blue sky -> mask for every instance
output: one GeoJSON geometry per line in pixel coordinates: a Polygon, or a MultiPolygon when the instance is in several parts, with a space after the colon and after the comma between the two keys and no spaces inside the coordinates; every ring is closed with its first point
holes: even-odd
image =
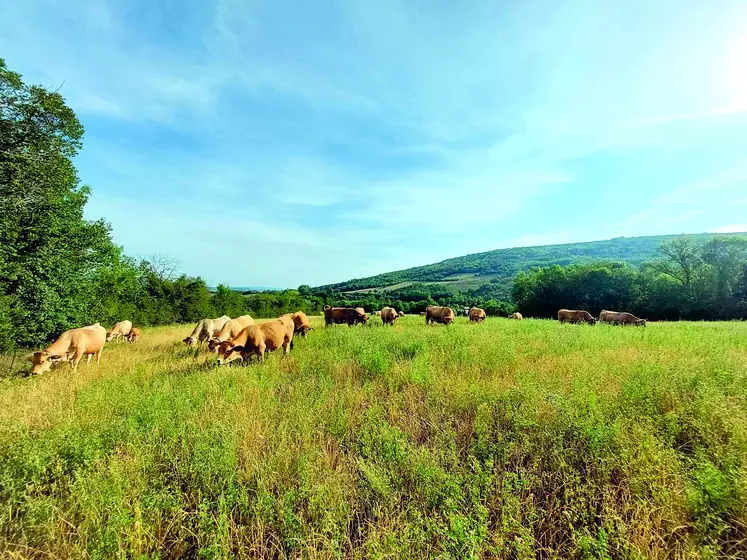
{"type": "Polygon", "coordinates": [[[178,258],[183,271],[216,283],[286,287],[339,281],[495,248],[666,233],[747,230],[747,3],[737,0],[714,3],[659,0],[592,1],[456,2],[436,0],[241,1],[71,0],[0,2],[0,55],[28,81],[60,89],[85,125],[87,135],[77,163],[81,179],[94,189],[86,215],[111,221],[115,240],[133,257],[163,252],[178,258]]]}

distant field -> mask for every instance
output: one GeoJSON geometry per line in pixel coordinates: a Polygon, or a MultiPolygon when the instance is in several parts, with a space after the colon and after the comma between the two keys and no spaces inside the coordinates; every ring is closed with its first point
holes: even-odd
{"type": "Polygon", "coordinates": [[[0,382],[0,557],[401,558],[746,558],[747,550],[747,323],[652,323],[646,328],[561,325],[554,321],[492,319],[476,326],[459,317],[453,326],[425,326],[423,317],[407,316],[390,329],[379,326],[324,328],[318,323],[307,339],[298,339],[289,358],[273,354],[264,365],[214,368],[214,358],[181,345],[192,325],[145,329],[141,343],[106,346],[100,367],[82,365],[75,375],[67,367],[33,378],[14,377],[0,382]]]}

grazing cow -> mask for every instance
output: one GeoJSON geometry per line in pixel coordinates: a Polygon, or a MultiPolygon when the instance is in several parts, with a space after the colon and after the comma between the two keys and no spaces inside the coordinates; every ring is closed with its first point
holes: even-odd
{"type": "Polygon", "coordinates": [[[381,311],[379,310],[373,312],[373,315],[376,316],[380,317],[381,315],[381,311]]]}
{"type": "Polygon", "coordinates": [[[617,312],[605,310],[602,310],[600,314],[599,321],[608,323],[625,325],[646,326],[647,322],[645,319],[641,319],[627,312],[617,312]]]}
{"type": "Polygon", "coordinates": [[[558,320],[562,323],[568,322],[574,324],[584,322],[591,325],[595,324],[597,320],[586,311],[584,310],[574,310],[562,309],[558,311],[558,320]]]}
{"type": "Polygon", "coordinates": [[[283,317],[257,325],[252,325],[245,328],[234,339],[223,341],[218,348],[218,365],[226,364],[239,358],[246,360],[250,359],[253,355],[257,355],[260,362],[264,362],[264,351],[273,351],[282,346],[284,355],[288,354],[292,348],[295,324],[290,317],[283,317]]]}
{"type": "Polygon", "coordinates": [[[483,309],[476,307],[472,307],[469,311],[469,321],[474,322],[481,323],[485,321],[486,317],[486,313],[483,309]]]}
{"type": "Polygon", "coordinates": [[[400,317],[404,317],[405,315],[404,311],[400,310],[398,313],[399,318],[400,317]]]}
{"type": "Polygon", "coordinates": [[[434,306],[433,305],[426,307],[426,325],[430,323],[441,323],[447,325],[451,324],[455,318],[455,312],[449,307],[434,306]]]}
{"type": "Polygon", "coordinates": [[[193,330],[191,335],[182,340],[183,342],[189,346],[195,346],[211,338],[222,329],[226,322],[230,320],[229,316],[225,315],[215,319],[206,318],[200,321],[193,330]]]}
{"type": "Polygon", "coordinates": [[[126,321],[117,322],[111,330],[107,332],[106,339],[106,343],[114,339],[118,342],[121,337],[125,338],[129,333],[132,327],[132,322],[128,320],[124,320],[126,321]]]}
{"type": "Polygon", "coordinates": [[[88,364],[93,355],[97,355],[97,364],[100,364],[100,357],[107,338],[107,330],[98,323],[91,325],[66,331],[51,345],[47,349],[34,353],[32,357],[32,373],[37,374],[45,372],[55,363],[66,361],[71,363],[73,370],[77,369],[78,364],[84,355],[88,356],[88,364]]]}
{"type": "Polygon", "coordinates": [[[127,342],[133,343],[139,340],[141,335],[141,332],[139,328],[133,327],[128,334],[126,338],[127,342]]]}
{"type": "Polygon", "coordinates": [[[307,315],[303,311],[299,311],[294,313],[287,313],[281,316],[284,317],[289,317],[294,323],[295,327],[294,334],[300,334],[305,337],[309,331],[314,329],[310,325],[307,315]]]}
{"type": "Polygon", "coordinates": [[[328,326],[332,324],[347,324],[350,326],[360,323],[365,325],[367,318],[364,312],[359,308],[350,308],[325,306],[324,309],[325,325],[328,326]]]}
{"type": "Polygon", "coordinates": [[[428,314],[424,311],[422,312],[420,312],[419,315],[421,316],[425,316],[428,314]]]}
{"type": "Polygon", "coordinates": [[[208,350],[215,353],[221,342],[228,340],[236,336],[246,327],[254,324],[254,321],[252,317],[248,315],[244,315],[237,318],[226,321],[221,329],[212,337],[208,340],[208,350]]]}
{"type": "Polygon", "coordinates": [[[507,318],[512,319],[519,320],[523,320],[523,317],[521,313],[517,312],[516,312],[512,314],[507,318]]]}
{"type": "Polygon", "coordinates": [[[364,308],[359,307],[354,309],[363,315],[363,324],[366,324],[369,318],[364,309],[364,308]]]}
{"type": "Polygon", "coordinates": [[[395,309],[390,307],[383,307],[380,313],[382,321],[384,325],[391,324],[389,325],[394,325],[398,315],[395,309]]]}

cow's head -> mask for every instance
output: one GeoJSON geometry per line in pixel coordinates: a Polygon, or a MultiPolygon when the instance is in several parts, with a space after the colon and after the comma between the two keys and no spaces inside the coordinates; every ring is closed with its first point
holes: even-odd
{"type": "Polygon", "coordinates": [[[197,339],[194,337],[189,336],[182,340],[187,345],[192,347],[197,345],[197,339]]]}
{"type": "Polygon", "coordinates": [[[212,337],[208,342],[208,348],[210,352],[218,352],[218,349],[222,341],[221,341],[216,337],[212,337]]]}
{"type": "Polygon", "coordinates": [[[31,358],[32,366],[32,374],[40,374],[50,369],[52,365],[60,361],[63,361],[65,357],[60,355],[52,355],[46,351],[40,351],[34,353],[31,358]]]}
{"type": "Polygon", "coordinates": [[[218,364],[223,365],[242,358],[242,353],[244,350],[243,346],[234,345],[231,341],[223,341],[218,345],[216,350],[218,354],[218,364]]]}
{"type": "Polygon", "coordinates": [[[308,325],[303,325],[299,327],[298,328],[296,332],[300,333],[303,337],[307,335],[309,331],[313,330],[313,327],[312,327],[308,325]]]}
{"type": "Polygon", "coordinates": [[[638,319],[637,321],[636,319],[635,325],[640,326],[646,327],[647,325],[647,320],[645,319],[638,319]]]}
{"type": "Polygon", "coordinates": [[[106,341],[108,342],[112,340],[115,336],[115,334],[113,331],[109,331],[106,335],[106,341]]]}
{"type": "Polygon", "coordinates": [[[442,319],[444,324],[447,325],[451,324],[454,321],[455,317],[453,311],[451,312],[447,311],[447,312],[443,314],[442,319]]]}
{"type": "Polygon", "coordinates": [[[598,320],[592,316],[588,318],[587,317],[586,321],[588,324],[593,326],[594,325],[598,322],[598,320]]]}

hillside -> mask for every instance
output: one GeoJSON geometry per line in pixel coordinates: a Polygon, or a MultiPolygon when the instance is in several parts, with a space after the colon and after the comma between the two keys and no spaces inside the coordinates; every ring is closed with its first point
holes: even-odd
{"type": "MultiPolygon", "coordinates": [[[[393,292],[418,285],[428,285],[432,288],[440,287],[455,292],[477,289],[490,283],[494,293],[507,297],[513,277],[518,273],[536,266],[561,265],[607,260],[623,261],[635,266],[658,257],[658,248],[662,242],[678,237],[676,234],[656,236],[626,237],[590,242],[500,249],[448,259],[438,263],[401,270],[319,287],[319,291],[330,290],[341,292],[393,292]]],[[[719,235],[745,235],[741,234],[716,234],[704,233],[687,236],[699,241],[719,235]]]]}

